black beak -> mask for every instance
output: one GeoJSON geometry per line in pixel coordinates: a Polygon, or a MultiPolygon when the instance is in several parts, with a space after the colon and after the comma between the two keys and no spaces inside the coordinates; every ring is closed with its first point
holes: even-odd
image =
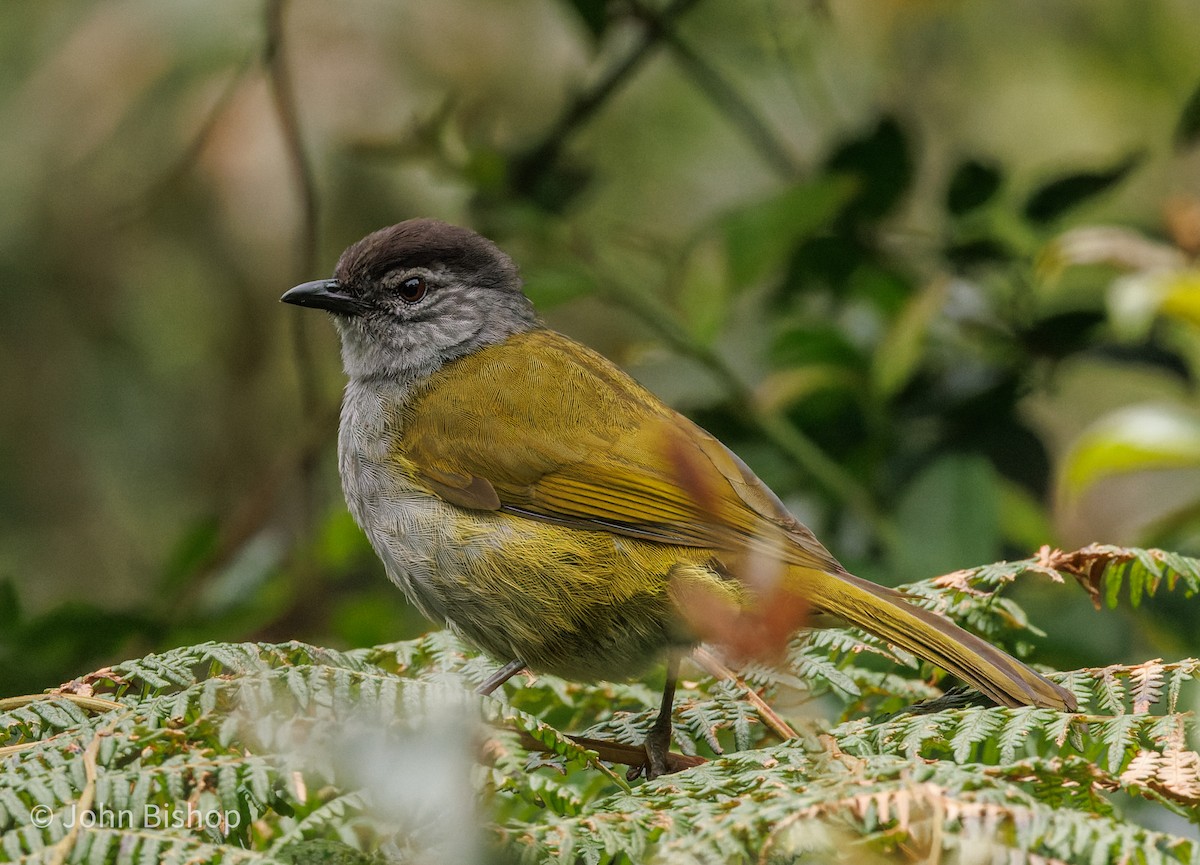
{"type": "Polygon", "coordinates": [[[281,297],[281,301],[299,306],[320,309],[343,315],[354,316],[362,314],[369,306],[362,300],[344,292],[339,282],[333,278],[302,283],[289,290],[281,297]]]}

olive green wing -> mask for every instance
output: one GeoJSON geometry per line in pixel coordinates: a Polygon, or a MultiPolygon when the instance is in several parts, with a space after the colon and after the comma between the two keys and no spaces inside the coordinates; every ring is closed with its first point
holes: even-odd
{"type": "Polygon", "coordinates": [[[793,564],[840,570],[836,562],[757,477],[720,442],[666,406],[603,357],[550,330],[535,330],[473,353],[442,368],[415,399],[405,419],[401,445],[418,478],[443,499],[465,508],[502,511],[579,528],[598,529],[657,542],[732,551],[761,547],[793,564]]]}

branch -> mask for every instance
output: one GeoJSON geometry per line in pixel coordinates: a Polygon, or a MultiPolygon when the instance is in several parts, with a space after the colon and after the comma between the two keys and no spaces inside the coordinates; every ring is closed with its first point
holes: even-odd
{"type": "MultiPolygon", "coordinates": [[[[292,79],[286,62],[284,16],[288,0],[267,0],[265,8],[265,29],[264,62],[287,156],[302,205],[302,225],[296,282],[311,278],[315,270],[318,238],[319,207],[315,180],[310,162],[302,140],[292,79]]],[[[294,352],[299,381],[301,408],[305,418],[312,419],[322,414],[315,370],[306,329],[306,316],[296,309],[291,316],[294,352]]],[[[317,461],[315,456],[301,464],[301,479],[305,493],[303,499],[307,510],[311,510],[313,478],[317,461]]],[[[310,512],[306,521],[312,523],[310,512]]]]}
{"type": "Polygon", "coordinates": [[[151,212],[165,196],[166,191],[181,179],[197,160],[207,144],[221,117],[232,101],[251,67],[251,59],[247,57],[235,71],[216,100],[211,106],[191,140],[169,168],[159,177],[139,196],[137,201],[121,207],[117,215],[122,224],[131,223],[151,212]]]}
{"type": "Polygon", "coordinates": [[[284,47],[285,34],[284,15],[288,0],[268,0],[265,10],[266,41],[264,48],[264,59],[272,97],[280,124],[286,153],[301,200],[303,216],[300,254],[298,260],[298,279],[308,278],[315,268],[318,233],[318,199],[313,171],[302,140],[292,79],[287,66],[284,47]]]}
{"type": "Polygon", "coordinates": [[[766,725],[785,741],[798,738],[798,734],[782,717],[778,715],[748,683],[716,658],[713,654],[703,647],[698,647],[692,651],[693,659],[704,669],[715,677],[734,682],[744,693],[746,698],[755,708],[766,725]]]}
{"type": "MultiPolygon", "coordinates": [[[[584,748],[597,753],[602,761],[639,768],[646,763],[647,756],[644,748],[609,740],[569,735],[564,736],[584,748]]],[[[707,762],[704,757],[667,752],[667,760],[668,772],[672,773],[689,769],[707,762]]],[[[523,747],[540,752],[553,753],[553,749],[539,741],[528,732],[520,731],[520,737],[523,747]]]]}
{"type": "Polygon", "coordinates": [[[783,178],[793,178],[800,169],[790,153],[765,122],[727,79],[684,41],[671,18],[648,7],[638,0],[631,0],[632,9],[638,18],[644,22],[648,29],[668,46],[685,71],[716,107],[738,127],[763,159],[783,178]]]}
{"type": "MultiPolygon", "coordinates": [[[[605,102],[644,63],[667,34],[663,26],[646,26],[631,50],[589,89],[578,95],[542,141],[512,161],[512,190],[524,196],[537,187],[540,180],[554,165],[567,141],[605,102]]],[[[687,13],[700,0],[674,0],[658,17],[658,21],[669,23],[687,13]]],[[[641,20],[648,22],[644,15],[641,20]]]]}

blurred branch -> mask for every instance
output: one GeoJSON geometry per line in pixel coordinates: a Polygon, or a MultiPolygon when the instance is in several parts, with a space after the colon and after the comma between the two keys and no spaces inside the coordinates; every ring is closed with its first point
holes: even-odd
{"type": "MultiPolygon", "coordinates": [[[[280,124],[284,145],[301,202],[302,212],[301,238],[297,269],[294,280],[298,282],[310,277],[315,272],[318,225],[318,202],[315,181],[310,162],[302,141],[292,81],[285,59],[284,13],[289,0],[266,0],[266,40],[264,56],[272,97],[280,124]]],[[[304,316],[293,313],[294,343],[301,390],[301,400],[305,415],[311,417],[318,412],[314,368],[304,328],[304,316]]]]}
{"type": "Polygon", "coordinates": [[[647,31],[666,44],[692,80],[744,135],[764,160],[783,178],[793,178],[800,168],[787,149],[753,108],[724,76],[691,47],[680,35],[672,18],[648,7],[638,0],[629,0],[634,13],[647,27],[647,31]]]}
{"type": "Polygon", "coordinates": [[[554,167],[567,141],[645,61],[656,47],[665,43],[689,76],[721,112],[739,128],[758,153],[777,173],[786,178],[794,177],[798,170],[797,162],[754,109],[720,73],[684,41],[676,27],[677,21],[697,4],[700,0],[676,0],[661,11],[651,9],[638,0],[630,0],[630,10],[643,27],[641,35],[629,52],[596,83],[577,97],[542,141],[514,159],[512,166],[512,190],[521,195],[529,195],[554,167]]]}
{"type": "Polygon", "coordinates": [[[266,40],[264,56],[271,92],[280,124],[286,151],[300,197],[303,217],[300,253],[297,278],[304,279],[311,275],[315,268],[318,231],[318,198],[313,170],[302,140],[292,79],[286,63],[284,15],[289,0],[266,0],[266,40]]]}
{"type": "Polygon", "coordinates": [[[167,193],[194,165],[208,142],[220,119],[232,101],[252,66],[252,58],[246,57],[235,71],[205,116],[200,126],[184,150],[162,176],[153,181],[147,190],[138,196],[137,200],[122,208],[124,212],[118,215],[118,220],[123,224],[132,223],[154,210],[167,193]]]}
{"type": "MultiPolygon", "coordinates": [[[[608,73],[589,89],[578,95],[542,141],[514,159],[512,167],[512,189],[518,193],[526,196],[554,166],[567,141],[644,62],[667,34],[665,24],[672,22],[688,12],[700,0],[675,0],[655,18],[664,24],[645,27],[641,35],[627,55],[613,66],[608,73]]],[[[639,16],[649,24],[644,16],[639,16]]]]}
{"type": "MultiPolygon", "coordinates": [[[[298,282],[312,277],[315,271],[318,238],[319,205],[313,169],[302,139],[292,79],[286,62],[284,16],[289,0],[267,0],[265,8],[265,31],[264,62],[286,152],[302,206],[302,223],[297,270],[294,281],[298,282]]],[[[302,411],[306,419],[314,419],[322,414],[316,380],[316,375],[306,331],[305,316],[297,310],[291,313],[294,352],[298,375],[302,411]]],[[[311,479],[317,461],[313,455],[301,463],[300,472],[307,494],[311,489],[311,479]]],[[[304,500],[311,503],[311,495],[305,494],[304,500]]]]}

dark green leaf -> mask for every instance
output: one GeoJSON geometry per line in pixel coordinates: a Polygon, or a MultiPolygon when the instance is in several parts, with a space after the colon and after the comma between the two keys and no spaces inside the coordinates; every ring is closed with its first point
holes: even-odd
{"type": "Polygon", "coordinates": [[[1025,205],[1024,216],[1031,221],[1040,224],[1052,221],[1112,188],[1123,180],[1142,160],[1142,154],[1133,154],[1126,157],[1109,169],[1099,171],[1073,173],[1060,176],[1041,186],[1030,195],[1025,205]]]}
{"type": "Polygon", "coordinates": [[[1200,138],[1200,85],[1197,85],[1182,109],[1175,132],[1174,139],[1177,147],[1184,148],[1194,145],[1200,138]]]}
{"type": "Polygon", "coordinates": [[[1004,242],[995,238],[985,237],[953,243],[947,246],[944,252],[945,257],[960,270],[966,270],[975,267],[1007,263],[1013,259],[1014,253],[1004,242]]]}
{"type": "Polygon", "coordinates": [[[935,462],[909,485],[898,505],[897,520],[901,540],[894,552],[897,571],[907,579],[948,572],[967,566],[972,562],[994,559],[999,543],[998,523],[999,491],[994,470],[985,458],[972,455],[950,455],[935,462]]]}
{"type": "Polygon", "coordinates": [[[199,519],[186,529],[183,535],[176,543],[164,568],[161,584],[163,589],[173,594],[195,576],[197,571],[207,563],[218,548],[220,527],[218,519],[211,515],[199,519]]]}
{"type": "Polygon", "coordinates": [[[798,184],[780,194],[738,209],[724,217],[722,221],[727,245],[730,277],[735,287],[751,284],[783,265],[798,242],[828,225],[841,211],[857,187],[856,183],[843,177],[826,176],[798,184]]]}
{"type": "Polygon", "coordinates": [[[862,369],[866,367],[866,360],[861,350],[854,346],[839,329],[828,325],[795,327],[781,333],[771,347],[771,357],[773,364],[780,367],[813,364],[832,364],[862,369]]]}
{"type": "Polygon", "coordinates": [[[898,121],[893,116],[883,118],[869,133],[846,142],[836,149],[826,164],[829,171],[850,174],[860,179],[859,193],[852,205],[854,215],[869,220],[882,217],[893,209],[910,186],[915,171],[907,137],[898,121]]]}
{"type": "Polygon", "coordinates": [[[583,23],[593,40],[598,41],[603,37],[608,25],[607,0],[565,0],[566,5],[572,9],[583,23]]]}
{"type": "Polygon", "coordinates": [[[959,164],[952,176],[947,190],[946,201],[948,210],[957,217],[981,206],[992,199],[1001,186],[1003,175],[998,166],[970,159],[959,164]]]}
{"type": "Polygon", "coordinates": [[[20,620],[20,605],[15,584],[11,578],[0,579],[0,635],[11,634],[20,620]]]}

